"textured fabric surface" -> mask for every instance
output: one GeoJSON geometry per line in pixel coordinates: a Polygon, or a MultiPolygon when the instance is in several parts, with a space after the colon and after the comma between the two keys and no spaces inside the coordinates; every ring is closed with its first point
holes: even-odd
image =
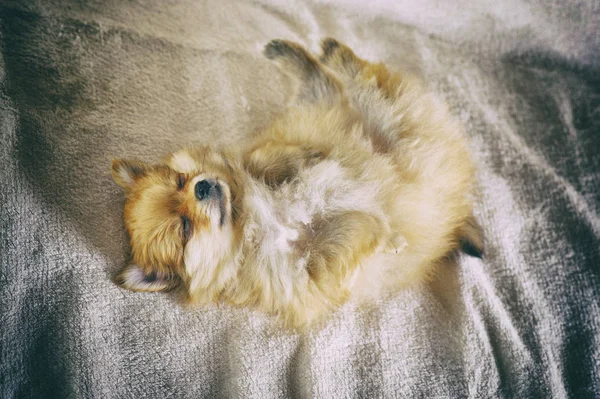
{"type": "Polygon", "coordinates": [[[437,2],[335,0],[309,3],[246,1],[28,1],[0,2],[0,340],[0,397],[196,398],[213,397],[277,398],[281,397],[364,398],[390,397],[573,398],[600,397],[600,17],[598,1],[490,0],[437,2]],[[464,122],[479,169],[480,196],[476,211],[487,236],[487,256],[483,261],[463,257],[457,267],[442,268],[436,281],[419,289],[407,290],[364,307],[348,303],[322,328],[303,335],[279,331],[271,318],[250,310],[220,307],[185,309],[167,295],[130,293],[118,288],[109,279],[127,263],[128,247],[121,217],[123,196],[108,174],[112,156],[155,161],[164,153],[192,143],[220,143],[233,145],[281,111],[290,89],[278,70],[259,53],[269,38],[289,38],[313,48],[323,36],[334,36],[350,45],[361,56],[415,72],[448,101],[455,115],[464,122]]]}

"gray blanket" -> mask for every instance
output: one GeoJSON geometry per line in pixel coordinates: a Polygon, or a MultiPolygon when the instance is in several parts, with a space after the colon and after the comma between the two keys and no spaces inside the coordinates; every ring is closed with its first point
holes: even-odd
{"type": "Polygon", "coordinates": [[[450,398],[572,398],[600,397],[600,9],[596,0],[567,1],[546,0],[373,1],[345,0],[297,2],[290,1],[96,1],[1,1],[0,6],[0,397],[194,398],[203,397],[281,398],[286,397],[359,398],[397,397],[450,398]],[[129,293],[112,284],[111,277],[128,262],[128,244],[122,221],[123,194],[110,178],[109,165],[112,156],[155,161],[163,154],[190,144],[211,143],[233,144],[269,121],[290,95],[288,84],[276,68],[259,54],[269,38],[288,38],[313,48],[326,35],[348,43],[359,55],[413,71],[450,104],[455,115],[465,124],[479,168],[477,214],[487,236],[487,253],[483,261],[464,257],[458,267],[447,267],[427,286],[407,290],[362,307],[349,302],[322,327],[303,335],[280,331],[272,318],[253,311],[228,307],[184,308],[168,295],[129,293]]]}

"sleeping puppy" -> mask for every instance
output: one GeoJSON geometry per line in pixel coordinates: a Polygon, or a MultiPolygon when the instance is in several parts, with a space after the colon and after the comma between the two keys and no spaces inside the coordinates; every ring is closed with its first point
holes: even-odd
{"type": "Polygon", "coordinates": [[[113,160],[112,177],[126,192],[124,219],[131,243],[133,261],[117,278],[122,287],[136,291],[164,291],[179,287],[191,303],[203,304],[224,302],[239,306],[249,306],[280,317],[286,327],[302,327],[318,321],[353,296],[371,296],[426,279],[437,267],[460,250],[481,257],[483,245],[481,230],[472,215],[472,193],[474,170],[460,126],[450,117],[446,108],[409,76],[390,72],[384,64],[372,64],[356,56],[348,47],[333,39],[324,39],[320,59],[312,55],[297,43],[275,39],[265,47],[264,54],[297,82],[296,104],[239,150],[204,147],[188,148],[167,156],[162,164],[150,165],[137,161],[113,160]]]}

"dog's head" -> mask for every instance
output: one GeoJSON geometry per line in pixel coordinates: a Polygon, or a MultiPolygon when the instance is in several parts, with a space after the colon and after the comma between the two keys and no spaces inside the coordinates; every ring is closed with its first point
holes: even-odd
{"type": "MultiPolygon", "coordinates": [[[[130,237],[133,262],[122,271],[117,280],[122,287],[136,291],[166,291],[183,283],[190,297],[216,279],[223,280],[223,268],[233,254],[238,231],[239,200],[241,187],[236,179],[236,169],[224,153],[201,147],[170,154],[161,165],[149,165],[139,161],[112,160],[112,172],[115,182],[124,188],[126,196],[124,212],[125,225],[130,237]]],[[[212,284],[211,290],[218,289],[218,284],[212,284]]]]}

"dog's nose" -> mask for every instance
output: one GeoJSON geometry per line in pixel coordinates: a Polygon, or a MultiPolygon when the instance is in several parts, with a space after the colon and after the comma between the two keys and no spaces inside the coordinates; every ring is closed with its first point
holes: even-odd
{"type": "Polygon", "coordinates": [[[197,182],[195,186],[195,194],[198,200],[202,200],[208,197],[210,194],[211,189],[214,187],[215,183],[211,181],[207,180],[202,180],[198,182],[197,182]]]}

